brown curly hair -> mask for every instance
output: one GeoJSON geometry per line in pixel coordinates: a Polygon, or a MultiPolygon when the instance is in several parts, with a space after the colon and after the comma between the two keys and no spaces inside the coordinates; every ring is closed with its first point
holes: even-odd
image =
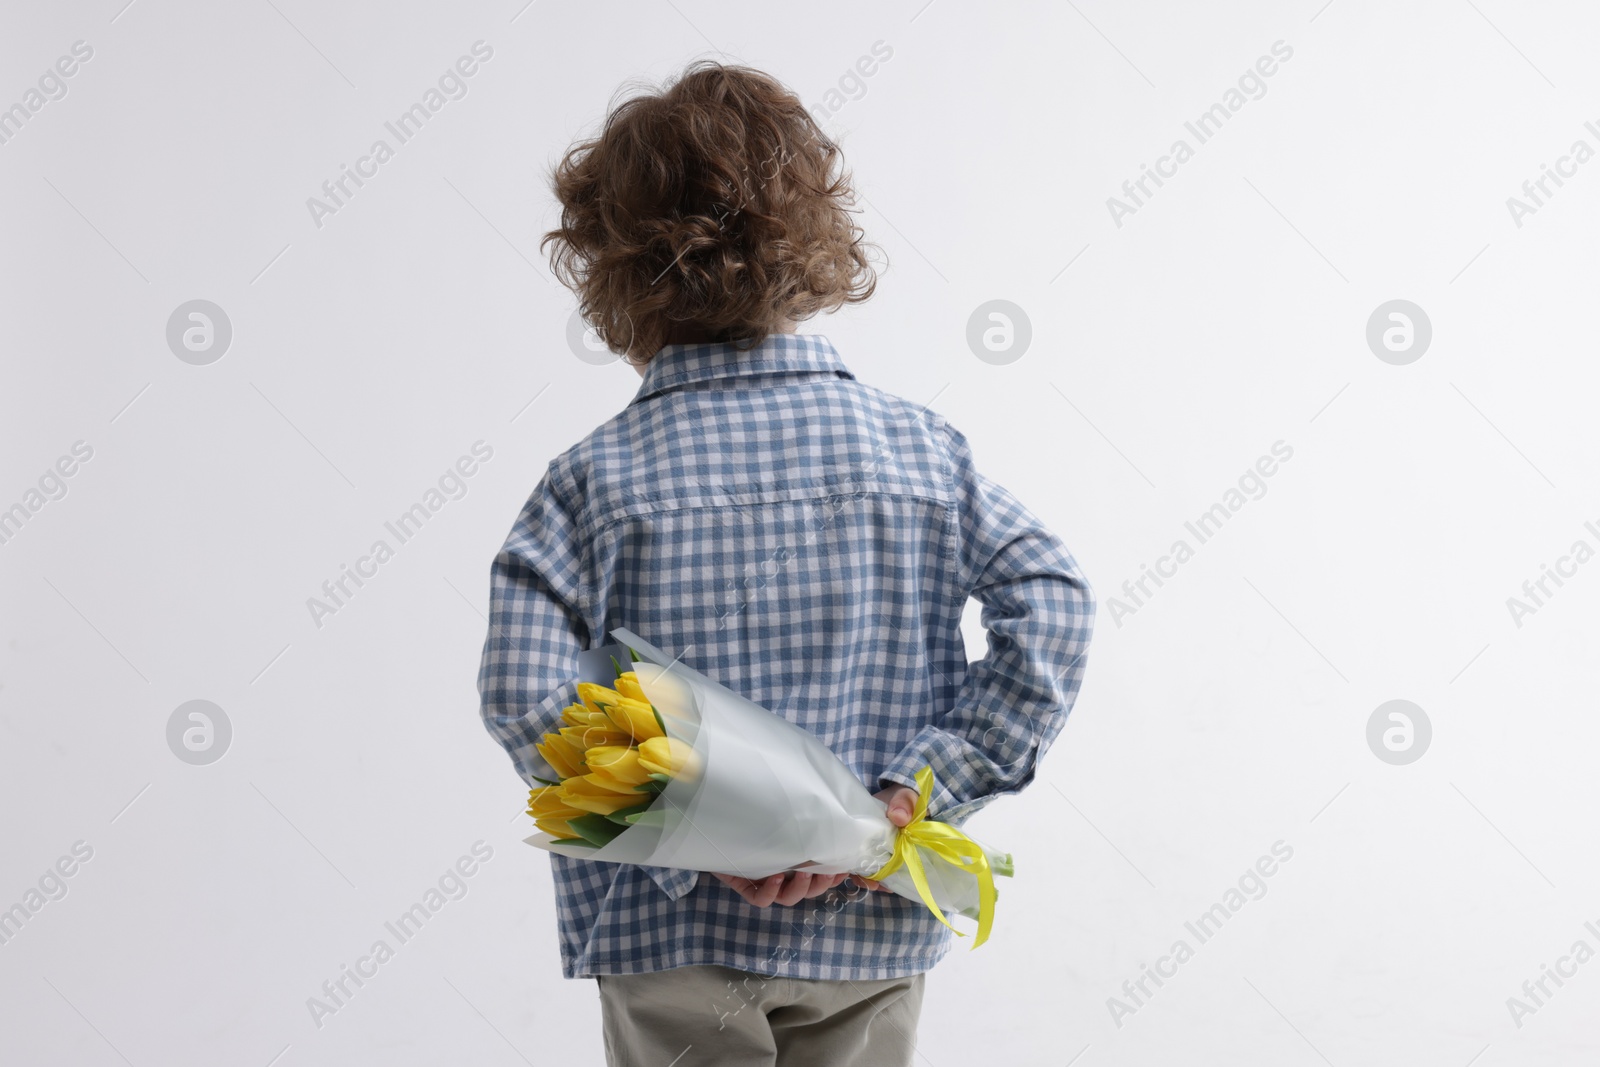
{"type": "Polygon", "coordinates": [[[856,199],[838,147],[820,128],[796,96],[760,70],[705,60],[693,64],[663,90],[632,97],[611,109],[598,136],[572,145],[552,172],[551,183],[562,210],[559,227],[544,234],[553,273],[579,296],[581,314],[602,341],[636,365],[643,365],[665,344],[682,339],[732,342],[743,351],[753,347],[782,325],[872,297],[877,279],[851,211],[856,199]]]}

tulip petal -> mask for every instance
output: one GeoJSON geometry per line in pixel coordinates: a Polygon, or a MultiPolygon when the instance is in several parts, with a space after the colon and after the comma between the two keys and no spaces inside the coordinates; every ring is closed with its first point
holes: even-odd
{"type": "Polygon", "coordinates": [[[621,696],[647,703],[649,699],[644,692],[635,672],[630,670],[618,677],[615,686],[616,690],[621,696]]]}
{"type": "Polygon", "coordinates": [[[591,747],[586,754],[586,764],[589,769],[591,779],[602,780],[609,788],[614,781],[620,787],[629,790],[649,780],[650,772],[640,765],[638,749],[623,745],[591,747]]]}
{"type": "Polygon", "coordinates": [[[542,742],[536,745],[536,750],[563,779],[584,773],[581,750],[574,747],[569,740],[558,733],[552,734],[546,733],[542,742]]]}
{"type": "Polygon", "coordinates": [[[606,725],[570,726],[561,728],[560,734],[580,753],[595,747],[624,744],[628,744],[631,739],[629,735],[612,727],[607,719],[606,725]]]}
{"type": "Polygon", "coordinates": [[[572,808],[564,801],[561,789],[557,786],[531,791],[528,812],[536,818],[551,816],[562,818],[582,814],[581,810],[572,808]]]}
{"type": "Polygon", "coordinates": [[[591,711],[604,712],[604,706],[615,702],[621,695],[616,690],[590,682],[579,682],[577,688],[578,696],[591,711]]]}
{"type": "Polygon", "coordinates": [[[620,698],[606,709],[613,728],[624,733],[632,740],[639,742],[664,736],[660,719],[648,703],[627,697],[620,698]]]}
{"type": "Polygon", "coordinates": [[[630,790],[626,793],[613,790],[589,775],[566,780],[562,786],[562,800],[568,806],[604,816],[639,803],[639,794],[630,790]]]}
{"type": "Polygon", "coordinates": [[[691,780],[699,774],[700,758],[691,745],[677,738],[661,737],[642,742],[639,747],[641,766],[653,773],[691,780]]]}
{"type": "Polygon", "coordinates": [[[550,816],[543,816],[534,820],[538,829],[560,840],[575,839],[581,836],[571,829],[567,819],[550,816]]]}
{"type": "Polygon", "coordinates": [[[579,703],[570,705],[564,709],[562,717],[564,723],[571,726],[578,726],[599,725],[609,727],[610,721],[603,712],[593,711],[583,704],[579,703]]]}

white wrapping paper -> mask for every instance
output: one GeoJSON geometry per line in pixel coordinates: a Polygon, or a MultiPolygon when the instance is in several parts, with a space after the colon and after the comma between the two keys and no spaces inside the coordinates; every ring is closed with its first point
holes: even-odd
{"type": "MultiPolygon", "coordinates": [[[[627,829],[602,847],[554,838],[542,832],[524,839],[529,845],[579,858],[720,872],[756,879],[795,868],[817,873],[873,874],[891,858],[897,828],[887,819],[886,806],[814,735],[672,659],[628,630],[617,627],[610,635],[641,658],[631,665],[644,692],[659,713],[668,735],[693,746],[695,774],[683,774],[666,784],[656,802],[627,829]]],[[[927,882],[942,911],[976,917],[979,896],[975,875],[925,850],[921,850],[927,882]]],[[[904,865],[883,880],[884,887],[912,899],[922,899],[904,865]]],[[[984,847],[995,874],[1011,874],[1010,855],[984,847]]],[[[610,686],[614,677],[587,678],[610,686]]]]}

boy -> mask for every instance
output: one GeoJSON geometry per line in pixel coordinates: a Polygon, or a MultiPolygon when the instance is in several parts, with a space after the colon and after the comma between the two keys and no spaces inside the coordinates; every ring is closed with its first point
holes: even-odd
{"type": "MultiPolygon", "coordinates": [[[[1095,602],[1067,548],[1007,491],[976,472],[966,438],[939,415],[857,381],[825,336],[793,332],[796,322],[871,297],[876,281],[849,209],[854,196],[837,151],[793,94],[758,71],[707,62],[692,65],[673,85],[616,106],[597,137],[572,147],[553,173],[562,225],[545,236],[556,274],[576,292],[591,328],[643,376],[629,406],[551,462],[493,563],[490,625],[479,678],[483,719],[525,780],[556,777],[533,748],[576,698],[576,657],[621,625],[820,737],[884,802],[896,826],[910,819],[917,769],[931,765],[937,782],[928,817],[958,824],[994,797],[1022,790],[1065,720],[1080,687],[1095,602]],[[988,655],[967,665],[959,623],[969,595],[981,601],[988,655]]],[[[911,1064],[925,973],[951,948],[951,936],[922,903],[845,879],[786,872],[763,880],[552,856],[564,976],[597,978],[609,1064],[892,1065],[911,1064]]]]}

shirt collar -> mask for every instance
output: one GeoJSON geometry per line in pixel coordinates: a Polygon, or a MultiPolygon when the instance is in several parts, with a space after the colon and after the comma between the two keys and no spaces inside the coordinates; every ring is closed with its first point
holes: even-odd
{"type": "Polygon", "coordinates": [[[832,372],[843,378],[854,379],[831,342],[821,334],[772,334],[751,349],[741,351],[731,342],[719,342],[665,345],[650,361],[632,403],[685,384],[723,378],[743,378],[799,372],[832,372]]]}

